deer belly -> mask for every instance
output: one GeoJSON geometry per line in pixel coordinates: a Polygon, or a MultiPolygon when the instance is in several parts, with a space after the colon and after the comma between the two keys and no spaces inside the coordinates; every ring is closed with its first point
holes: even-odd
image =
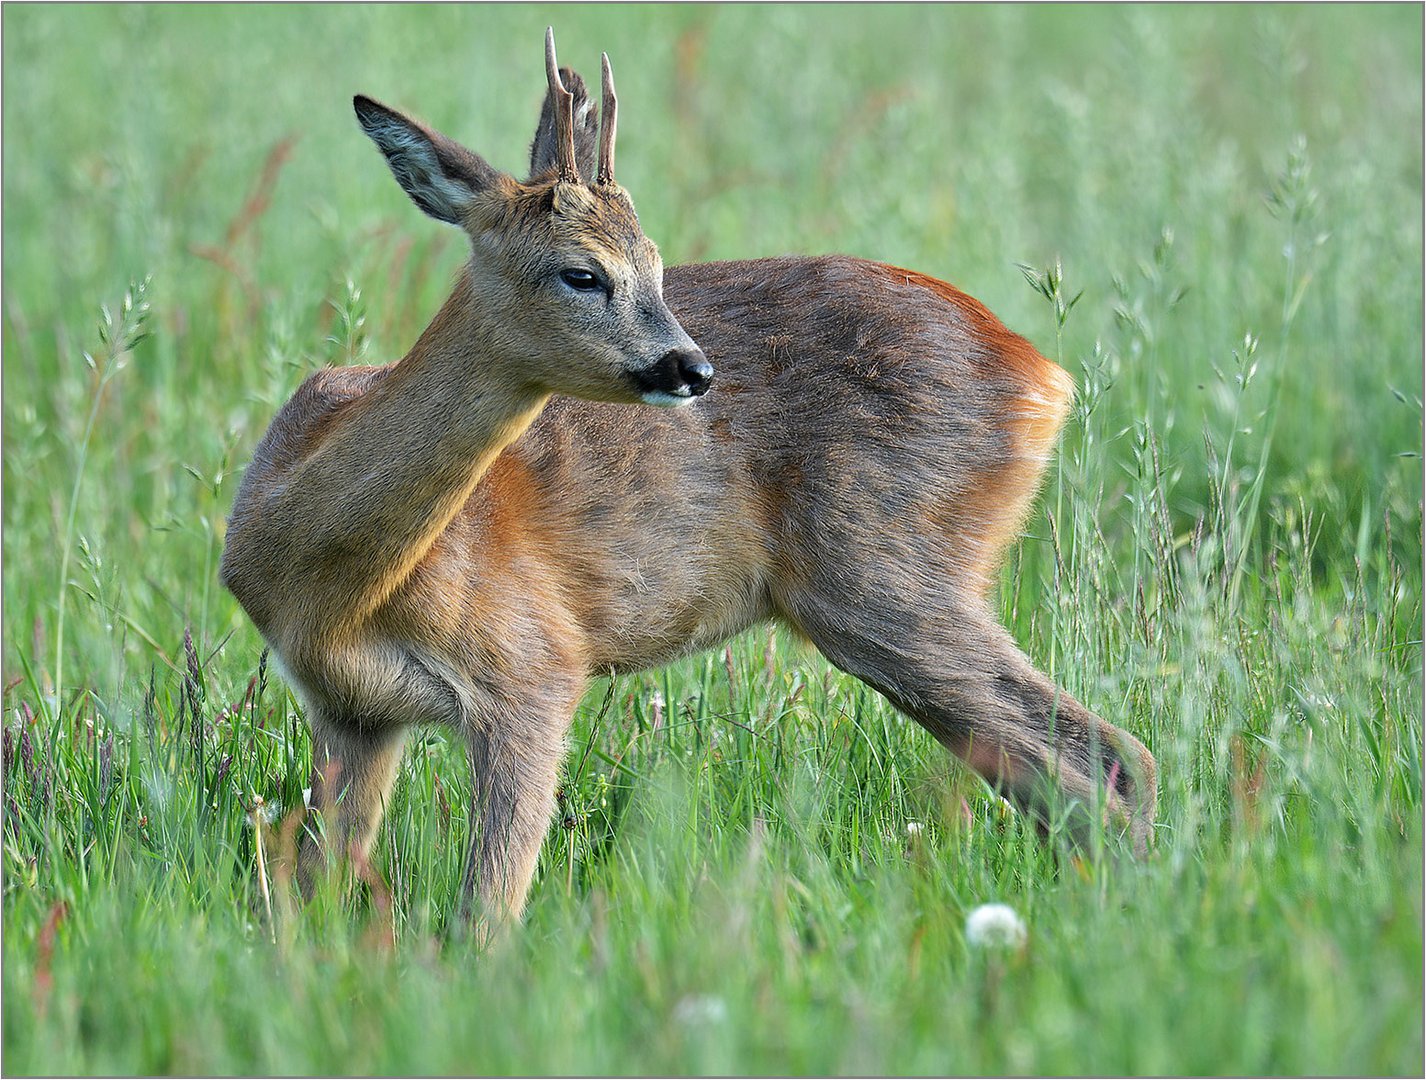
{"type": "Polygon", "coordinates": [[[610,564],[597,582],[586,580],[587,589],[573,589],[577,618],[588,634],[591,670],[638,670],[662,664],[695,650],[711,646],[767,617],[770,611],[762,562],[741,558],[735,547],[706,542],[693,549],[640,557],[629,555],[610,564]]]}

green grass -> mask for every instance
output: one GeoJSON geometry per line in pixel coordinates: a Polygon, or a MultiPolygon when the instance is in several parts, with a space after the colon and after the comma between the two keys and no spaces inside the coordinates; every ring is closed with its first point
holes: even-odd
{"type": "Polygon", "coordinates": [[[1422,14],[1419,7],[889,8],[54,8],[4,9],[4,1071],[23,1073],[639,1072],[1420,1073],[1422,1068],[1422,14]],[[540,35],[554,21],[565,61],[589,72],[607,48],[620,81],[620,173],[667,262],[839,249],[917,268],[967,288],[1076,375],[1082,395],[1045,495],[1001,579],[1002,612],[1025,649],[1089,705],[1146,740],[1162,767],[1158,850],[1145,862],[1057,857],[916,727],[798,644],[764,629],[666,670],[596,684],[576,719],[562,803],[523,931],[486,954],[453,933],[469,785],[459,748],[440,730],[414,740],[376,853],[377,884],[294,910],[280,889],[267,916],[247,805],[293,806],[311,753],[299,710],[215,570],[240,467],[281,401],[318,365],[399,357],[442,300],[462,253],[457,238],[411,208],[350,116],[357,90],[411,109],[508,169],[522,165],[542,94],[540,35]],[[965,913],[990,899],[1011,903],[1030,927],[1023,952],[985,955],[964,941],[965,913]],[[142,343],[124,286],[152,275],[142,343]]]}

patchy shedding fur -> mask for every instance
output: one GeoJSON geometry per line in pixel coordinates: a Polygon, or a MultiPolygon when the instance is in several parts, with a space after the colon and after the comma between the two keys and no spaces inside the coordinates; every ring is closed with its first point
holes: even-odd
{"type": "MultiPolygon", "coordinates": [[[[449,723],[466,736],[476,781],[466,891],[496,921],[519,915],[551,813],[568,722],[592,674],[658,665],[767,619],[779,619],[813,641],[834,664],[871,684],[1022,806],[1043,818],[1054,790],[1080,805],[1079,825],[1105,804],[1144,846],[1154,813],[1154,761],[1139,741],[1101,720],[1035,670],[991,613],[983,597],[1035,494],[1074,392],[1068,376],[966,294],[923,274],[838,255],[662,267],[622,188],[552,178],[555,111],[547,104],[524,185],[386,107],[367,102],[362,118],[414,200],[436,216],[459,216],[474,253],[453,295],[403,361],[386,367],[333,369],[313,375],[280,412],[256,452],[234,507],[221,574],[276,651],[306,705],[315,743],[314,805],[326,807],[328,843],[365,852],[376,830],[410,724],[449,723]],[[715,370],[713,392],[678,410],[639,405],[641,381],[698,348],[715,370]],[[560,277],[570,266],[599,275],[597,295],[560,277]]],[[[582,81],[571,75],[577,163],[588,177],[596,135],[582,81]]],[[[311,839],[303,847],[298,873],[308,888],[326,856],[311,839]]]]}

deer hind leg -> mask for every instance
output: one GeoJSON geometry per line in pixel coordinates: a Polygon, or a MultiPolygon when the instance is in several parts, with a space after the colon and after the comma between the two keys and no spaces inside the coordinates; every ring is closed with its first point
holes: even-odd
{"type": "Polygon", "coordinates": [[[318,882],[334,861],[367,858],[399,769],[407,726],[393,724],[373,728],[315,713],[309,715],[313,748],[311,804],[321,815],[320,829],[305,829],[298,852],[297,875],[302,894],[310,899],[318,882]]]}
{"type": "Polygon", "coordinates": [[[836,666],[873,686],[1042,825],[1066,813],[1071,838],[1082,845],[1089,837],[1097,808],[1127,829],[1136,853],[1144,853],[1151,835],[1156,798],[1154,759],[1138,739],[1102,720],[1036,670],[978,599],[950,600],[943,596],[920,606],[880,594],[874,603],[848,604],[847,591],[784,597],[783,611],[836,666]]]}

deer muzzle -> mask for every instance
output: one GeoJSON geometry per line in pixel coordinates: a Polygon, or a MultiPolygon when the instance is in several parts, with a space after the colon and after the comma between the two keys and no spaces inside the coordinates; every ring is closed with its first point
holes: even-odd
{"type": "Polygon", "coordinates": [[[631,373],[645,403],[669,406],[683,405],[706,393],[710,387],[715,372],[702,351],[694,345],[672,348],[653,364],[631,373]]]}

